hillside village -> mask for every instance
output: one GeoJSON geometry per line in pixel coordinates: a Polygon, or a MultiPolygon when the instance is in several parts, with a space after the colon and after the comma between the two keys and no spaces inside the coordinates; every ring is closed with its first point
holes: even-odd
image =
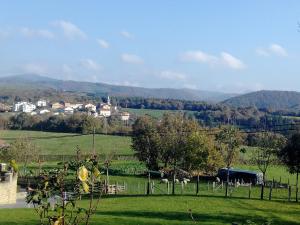
{"type": "Polygon", "coordinates": [[[85,113],[90,116],[102,118],[108,118],[112,116],[118,116],[123,121],[128,121],[130,117],[130,113],[123,111],[118,107],[111,104],[110,98],[108,95],[106,102],[96,104],[90,103],[72,103],[63,101],[57,102],[49,102],[43,98],[39,100],[35,103],[24,101],[18,102],[11,106],[8,106],[3,104],[0,106],[2,112],[28,113],[33,116],[36,115],[71,115],[77,112],[85,113]]]}

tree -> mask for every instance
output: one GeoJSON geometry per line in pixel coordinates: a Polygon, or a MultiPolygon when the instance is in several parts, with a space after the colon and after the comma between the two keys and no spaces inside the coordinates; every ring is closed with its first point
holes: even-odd
{"type": "Polygon", "coordinates": [[[188,171],[192,172],[196,172],[197,176],[196,196],[199,192],[199,178],[200,174],[207,170],[211,154],[215,151],[215,147],[213,137],[209,136],[202,132],[202,133],[198,131],[193,133],[188,136],[186,144],[184,148],[185,149],[184,154],[184,161],[185,167],[188,171]]]}
{"type": "Polygon", "coordinates": [[[145,162],[146,165],[149,170],[158,170],[159,156],[159,138],[160,138],[156,128],[156,123],[154,119],[148,116],[144,116],[139,118],[138,118],[133,125],[132,138],[132,147],[135,152],[135,154],[140,161],[145,162]]]}
{"type": "Polygon", "coordinates": [[[219,148],[222,153],[224,162],[227,168],[227,174],[226,189],[225,196],[228,197],[229,174],[229,169],[233,164],[239,153],[239,147],[242,143],[243,139],[237,128],[236,128],[232,126],[226,126],[222,128],[221,129],[220,131],[216,136],[219,146],[219,148]]]}
{"type": "Polygon", "coordinates": [[[31,142],[29,138],[25,137],[21,137],[14,142],[8,147],[7,148],[3,148],[0,153],[0,158],[1,158],[5,161],[9,161],[14,160],[18,163],[24,163],[25,170],[28,164],[29,163],[38,161],[39,157],[39,150],[34,143],[31,142]]]}
{"type": "Polygon", "coordinates": [[[160,144],[162,160],[167,168],[170,164],[173,170],[172,189],[172,194],[175,195],[175,186],[176,172],[178,167],[184,167],[185,162],[184,157],[184,149],[186,145],[188,137],[194,132],[196,132],[199,127],[198,123],[196,121],[184,118],[183,114],[164,114],[164,115],[159,125],[158,129],[161,135],[160,140],[160,144]]]}
{"type": "Polygon", "coordinates": [[[288,141],[286,145],[279,151],[278,155],[281,160],[288,168],[289,172],[293,174],[296,173],[296,202],[298,202],[298,178],[300,170],[300,134],[299,133],[292,135],[292,136],[288,141]]]}
{"type": "Polygon", "coordinates": [[[252,140],[256,148],[253,149],[252,156],[252,161],[254,161],[263,175],[263,181],[261,185],[261,200],[263,200],[264,196],[264,191],[266,175],[267,170],[270,165],[276,158],[275,156],[277,155],[279,151],[284,145],[286,141],[285,137],[280,134],[269,132],[263,132],[265,133],[260,133],[254,136],[253,140],[252,140]]]}
{"type": "Polygon", "coordinates": [[[97,132],[101,132],[102,131],[103,123],[99,118],[96,118],[92,116],[84,116],[84,118],[82,122],[82,133],[85,134],[91,134],[95,131],[94,130],[97,132]]]}

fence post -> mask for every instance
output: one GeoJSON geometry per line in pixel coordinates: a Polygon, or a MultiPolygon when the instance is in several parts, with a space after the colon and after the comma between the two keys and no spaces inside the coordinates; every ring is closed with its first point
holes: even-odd
{"type": "Polygon", "coordinates": [[[272,198],[272,194],[273,184],[274,186],[273,181],[270,186],[269,193],[269,200],[273,199],[272,198]]]}
{"type": "Polygon", "coordinates": [[[152,194],[154,194],[154,190],[155,184],[153,180],[152,182],[152,189],[151,190],[152,194]]]}
{"type": "Polygon", "coordinates": [[[167,183],[167,192],[168,196],[170,194],[169,191],[169,187],[170,189],[169,184],[169,180],[167,183]]]}
{"type": "Polygon", "coordinates": [[[184,184],[182,180],[181,183],[181,195],[183,195],[184,185],[183,187],[184,184]]]}
{"type": "Polygon", "coordinates": [[[212,185],[213,193],[215,190],[215,182],[213,182],[212,185]]]}
{"type": "Polygon", "coordinates": [[[251,199],[251,184],[252,186],[251,182],[249,185],[249,189],[248,198],[251,199]]]}
{"type": "Polygon", "coordinates": [[[288,201],[291,201],[291,186],[289,184],[288,189],[288,201]]]}
{"type": "Polygon", "coordinates": [[[280,175],[279,184],[281,187],[281,177],[280,175]]]}
{"type": "Polygon", "coordinates": [[[207,184],[208,192],[209,190],[209,180],[207,184]]]}
{"type": "Polygon", "coordinates": [[[118,183],[116,181],[115,186],[115,195],[117,195],[117,191],[118,183]]]}

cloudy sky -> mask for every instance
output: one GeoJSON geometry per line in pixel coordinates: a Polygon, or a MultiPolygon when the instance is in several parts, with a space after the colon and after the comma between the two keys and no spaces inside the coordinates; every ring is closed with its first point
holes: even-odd
{"type": "Polygon", "coordinates": [[[105,1],[96,0],[84,1],[62,0],[34,1],[7,1],[1,1],[0,14],[0,76],[4,76],[23,73],[32,73],[46,75],[55,78],[108,83],[112,84],[153,87],[192,88],[196,89],[229,92],[244,92],[263,89],[300,90],[300,34],[298,26],[300,19],[300,1],[237,1],[159,0],[144,1],[136,0],[119,1],[115,0],[105,1]]]}

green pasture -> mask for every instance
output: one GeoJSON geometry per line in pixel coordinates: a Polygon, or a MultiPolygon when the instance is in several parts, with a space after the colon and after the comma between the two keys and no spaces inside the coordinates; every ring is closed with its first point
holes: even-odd
{"type": "MultiPolygon", "coordinates": [[[[68,155],[76,154],[76,146],[78,146],[84,153],[88,153],[92,151],[92,142],[93,138],[92,135],[86,135],[67,133],[44,132],[38,131],[29,131],[7,130],[0,130],[0,139],[10,143],[21,137],[27,137],[31,139],[41,151],[41,154],[68,155]]],[[[113,152],[116,154],[134,154],[130,147],[131,141],[130,137],[97,134],[95,137],[95,148],[98,154],[105,154],[113,152]]]]}
{"type": "MultiPolygon", "coordinates": [[[[238,224],[246,224],[247,219],[253,221],[258,224],[262,224],[270,219],[273,225],[294,225],[299,224],[300,218],[299,209],[300,211],[300,205],[293,202],[269,201],[252,200],[241,198],[230,198],[207,196],[151,196],[147,197],[143,196],[129,196],[117,197],[111,196],[102,199],[96,213],[92,218],[91,225],[113,225],[117,224],[132,225],[137,224],[141,225],[146,224],[167,224],[190,225],[194,224],[215,225],[229,225],[235,222],[238,224]]],[[[38,218],[33,209],[0,209],[0,225],[15,225],[19,224],[26,225],[38,225],[38,218]]],[[[81,201],[82,207],[87,207],[88,201],[81,201]]]]}
{"type": "Polygon", "coordinates": [[[162,116],[166,113],[174,113],[183,112],[187,112],[191,114],[195,113],[193,111],[179,110],[167,110],[149,109],[141,109],[125,108],[124,111],[128,111],[129,113],[134,114],[138,116],[147,115],[149,115],[156,118],[162,118],[162,116]]]}

